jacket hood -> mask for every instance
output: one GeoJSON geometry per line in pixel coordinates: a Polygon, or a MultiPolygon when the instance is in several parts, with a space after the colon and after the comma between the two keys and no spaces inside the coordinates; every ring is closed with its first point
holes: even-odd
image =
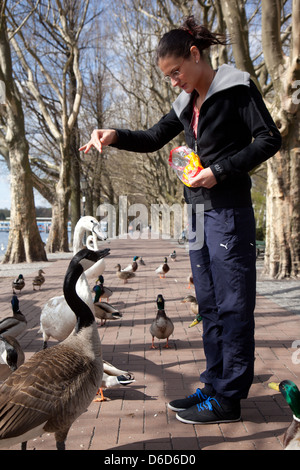
{"type": "MultiPolygon", "coordinates": [[[[242,85],[250,87],[250,74],[247,72],[241,71],[232,66],[224,64],[220,66],[211,84],[206,96],[205,101],[213,95],[221,91],[240,85],[242,85]]],[[[180,117],[181,113],[186,107],[189,103],[191,98],[191,94],[189,94],[184,91],[183,90],[173,104],[173,108],[177,116],[180,117]]]]}

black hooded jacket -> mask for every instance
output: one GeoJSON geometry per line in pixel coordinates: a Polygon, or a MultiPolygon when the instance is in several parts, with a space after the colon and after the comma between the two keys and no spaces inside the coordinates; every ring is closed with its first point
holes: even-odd
{"type": "Polygon", "coordinates": [[[184,130],[187,145],[198,153],[204,167],[210,167],[216,178],[218,184],[210,189],[202,188],[191,188],[184,186],[185,198],[187,203],[204,205],[204,210],[226,207],[242,207],[251,206],[251,181],[248,172],[275,154],[281,146],[281,136],[266,107],[260,93],[247,72],[240,71],[231,66],[222,65],[218,70],[210,87],[200,110],[198,126],[197,141],[194,136],[191,124],[193,112],[193,107],[196,91],[189,95],[183,91],[173,104],[172,110],[150,129],[143,131],[133,131],[122,129],[117,129],[118,140],[114,146],[121,149],[137,152],[155,152],[184,130]]]}

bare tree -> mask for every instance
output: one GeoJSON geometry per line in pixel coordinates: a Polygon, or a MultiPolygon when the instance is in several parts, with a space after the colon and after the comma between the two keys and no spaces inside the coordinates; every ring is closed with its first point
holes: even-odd
{"type": "Polygon", "coordinates": [[[245,5],[235,0],[227,0],[221,4],[228,29],[233,39],[233,54],[238,67],[249,72],[261,91],[272,115],[281,133],[283,140],[282,148],[275,156],[267,161],[266,224],[266,248],[264,268],[265,274],[278,278],[299,276],[300,248],[300,209],[299,108],[295,87],[299,84],[300,72],[300,0],[291,1],[267,0],[257,3],[257,7],[254,13],[260,21],[261,49],[254,59],[250,57],[250,47],[248,21],[245,5]]]}
{"type": "MultiPolygon", "coordinates": [[[[0,78],[5,85],[6,91],[6,102],[2,109],[2,120],[7,134],[0,136],[2,153],[6,158],[10,169],[11,187],[11,205],[10,228],[8,244],[3,263],[13,263],[38,261],[47,259],[36,221],[33,190],[31,180],[31,172],[28,155],[29,148],[25,133],[24,117],[21,98],[13,76],[11,53],[6,20],[6,1],[0,1],[1,16],[0,31],[0,78]]],[[[15,31],[19,30],[24,23],[25,19],[18,25],[15,31]]],[[[31,10],[28,15],[32,14],[31,10]]]]}
{"type": "MultiPolygon", "coordinates": [[[[70,181],[71,161],[71,140],[72,132],[75,127],[81,101],[83,84],[79,64],[79,52],[78,41],[85,23],[89,0],[64,1],[56,0],[41,5],[36,16],[36,21],[32,21],[26,32],[18,31],[18,35],[12,38],[12,43],[26,78],[26,90],[37,104],[39,112],[55,145],[57,162],[58,178],[55,188],[55,194],[51,194],[52,206],[52,223],[47,246],[48,251],[69,251],[69,244],[67,227],[68,215],[68,208],[71,191],[70,181]],[[70,81],[70,70],[73,72],[70,81]]],[[[40,185],[40,181],[34,178],[34,184],[40,185]]],[[[14,18],[10,17],[13,25],[14,18]]]]}
{"type": "Polygon", "coordinates": [[[300,273],[300,136],[299,128],[300,118],[299,94],[300,82],[300,0],[292,0],[292,10],[285,11],[280,0],[265,0],[262,4],[262,43],[266,66],[272,81],[274,92],[270,106],[274,117],[279,128],[283,139],[282,147],[275,158],[268,160],[267,224],[267,247],[265,259],[265,272],[273,277],[281,278],[288,277],[297,277],[300,273]],[[284,35],[281,26],[292,13],[292,21],[284,35]],[[283,40],[289,33],[291,38],[289,48],[285,47],[283,40]]]}

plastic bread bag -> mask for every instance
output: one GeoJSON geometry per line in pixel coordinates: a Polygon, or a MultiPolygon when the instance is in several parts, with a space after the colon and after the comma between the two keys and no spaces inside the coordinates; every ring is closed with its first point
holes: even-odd
{"type": "Polygon", "coordinates": [[[186,186],[190,186],[189,182],[189,178],[198,175],[203,168],[201,164],[199,156],[191,149],[186,146],[181,146],[171,150],[169,158],[169,164],[173,169],[176,173],[179,178],[186,186]]]}

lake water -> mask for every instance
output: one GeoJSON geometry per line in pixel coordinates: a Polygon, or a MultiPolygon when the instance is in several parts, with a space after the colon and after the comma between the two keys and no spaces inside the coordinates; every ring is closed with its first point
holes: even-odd
{"type": "MultiPolygon", "coordinates": [[[[9,232],[0,232],[0,256],[5,254],[7,248],[9,232]]],[[[49,234],[45,232],[40,232],[42,240],[46,243],[49,234]]]]}

